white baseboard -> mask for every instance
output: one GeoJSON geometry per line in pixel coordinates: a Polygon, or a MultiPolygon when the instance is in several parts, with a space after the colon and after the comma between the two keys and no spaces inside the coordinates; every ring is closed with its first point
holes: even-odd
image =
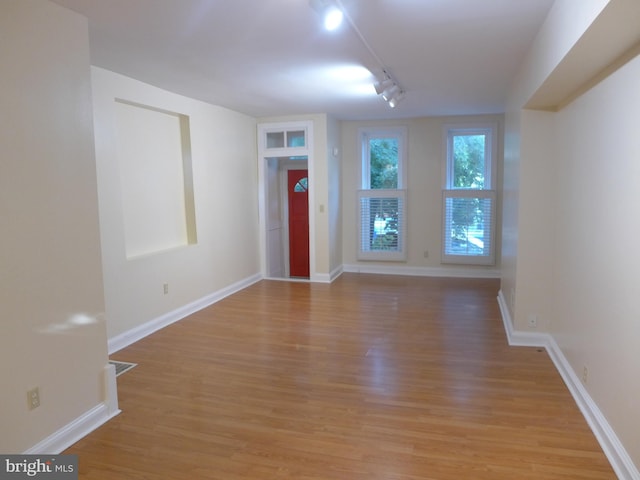
{"type": "Polygon", "coordinates": [[[414,276],[441,277],[470,278],[500,278],[500,270],[496,269],[483,269],[465,268],[443,267],[415,267],[391,265],[367,264],[347,264],[343,265],[343,272],[356,273],[379,274],[414,276]]]}
{"type": "Polygon", "coordinates": [[[640,473],[612,428],[584,386],[564,355],[561,349],[551,334],[543,333],[520,332],[513,329],[513,323],[502,290],[497,297],[500,308],[507,338],[509,345],[518,346],[544,347],[564,381],[613,468],[618,478],[626,480],[640,480],[640,473]]]}
{"type": "Polygon", "coordinates": [[[304,278],[290,277],[266,277],[265,280],[282,281],[288,282],[325,283],[331,283],[343,273],[342,265],[340,266],[328,274],[322,273],[312,273],[309,279],[304,278]]]}
{"type": "Polygon", "coordinates": [[[84,437],[120,413],[118,406],[115,376],[115,367],[112,365],[106,365],[104,371],[104,401],[29,449],[23,453],[26,455],[33,454],[41,455],[48,454],[59,454],[84,437]]]}
{"type": "Polygon", "coordinates": [[[175,310],[167,313],[148,322],[116,336],[108,340],[108,351],[110,355],[136,342],[157,331],[213,304],[259,281],[263,278],[261,274],[256,274],[231,285],[175,310]]]}
{"type": "Polygon", "coordinates": [[[314,273],[309,280],[310,282],[315,283],[331,283],[331,281],[330,274],[318,273],[314,273]]]}
{"type": "Polygon", "coordinates": [[[498,296],[498,302],[508,342],[512,346],[547,347],[550,336],[546,333],[528,332],[516,331],[513,326],[513,322],[504,296],[502,290],[500,290],[498,296]]]}
{"type": "Polygon", "coordinates": [[[343,265],[340,265],[340,266],[336,268],[331,272],[330,273],[330,283],[332,282],[340,276],[341,276],[344,270],[344,269],[343,265]]]}
{"type": "Polygon", "coordinates": [[[58,454],[60,453],[105,423],[119,412],[109,415],[109,408],[105,402],[95,407],[23,453],[26,454],[58,454]]]}
{"type": "Polygon", "coordinates": [[[553,337],[549,334],[549,342],[547,346],[547,351],[576,402],[616,473],[619,479],[640,480],[640,473],[612,428],[601,411],[584,386],[553,337]]]}
{"type": "Polygon", "coordinates": [[[343,273],[343,266],[339,266],[328,274],[314,274],[311,280],[312,282],[323,283],[331,283],[343,273]]]}

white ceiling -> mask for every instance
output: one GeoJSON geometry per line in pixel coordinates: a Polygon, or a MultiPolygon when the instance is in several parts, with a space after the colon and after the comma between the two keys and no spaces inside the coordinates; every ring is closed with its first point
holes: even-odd
{"type": "Polygon", "coordinates": [[[348,21],[336,32],[323,32],[317,13],[310,8],[308,0],[53,0],[89,18],[92,64],[144,81],[162,88],[258,117],[265,116],[327,112],[341,119],[374,119],[504,112],[507,90],[523,58],[554,0],[341,0],[347,13],[370,47],[407,92],[405,100],[392,110],[373,91],[370,78],[363,78],[362,67],[375,72],[381,67],[348,21]]]}

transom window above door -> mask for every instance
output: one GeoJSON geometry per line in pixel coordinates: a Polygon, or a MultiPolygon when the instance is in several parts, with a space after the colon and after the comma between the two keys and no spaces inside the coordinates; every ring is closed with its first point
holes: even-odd
{"type": "Polygon", "coordinates": [[[266,140],[265,144],[267,149],[298,148],[305,147],[307,146],[306,135],[306,130],[282,130],[278,131],[266,131],[266,140]]]}

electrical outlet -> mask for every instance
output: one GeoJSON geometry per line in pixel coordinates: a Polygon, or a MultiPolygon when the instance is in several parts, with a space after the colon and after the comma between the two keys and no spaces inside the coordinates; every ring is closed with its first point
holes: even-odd
{"type": "Polygon", "coordinates": [[[27,393],[27,397],[29,410],[32,410],[40,406],[40,400],[39,389],[40,388],[36,387],[33,389],[28,391],[27,393]]]}
{"type": "Polygon", "coordinates": [[[528,326],[530,329],[534,329],[537,328],[537,322],[538,318],[537,315],[533,314],[530,314],[528,318],[528,326]]]}
{"type": "Polygon", "coordinates": [[[584,384],[587,384],[588,380],[588,370],[586,366],[583,366],[582,380],[584,384]]]}
{"type": "Polygon", "coordinates": [[[425,250],[423,253],[424,258],[428,258],[429,257],[429,253],[428,250],[425,250]]]}
{"type": "Polygon", "coordinates": [[[166,296],[169,292],[169,285],[168,283],[164,283],[163,286],[163,291],[166,296]]]}

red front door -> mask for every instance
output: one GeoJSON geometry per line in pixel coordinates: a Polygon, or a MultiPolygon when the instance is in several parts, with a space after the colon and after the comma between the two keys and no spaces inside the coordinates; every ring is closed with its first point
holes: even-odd
{"type": "Polygon", "coordinates": [[[308,170],[288,170],[288,197],[289,219],[289,253],[290,277],[309,277],[310,273],[309,264],[309,228],[308,205],[308,170]]]}

